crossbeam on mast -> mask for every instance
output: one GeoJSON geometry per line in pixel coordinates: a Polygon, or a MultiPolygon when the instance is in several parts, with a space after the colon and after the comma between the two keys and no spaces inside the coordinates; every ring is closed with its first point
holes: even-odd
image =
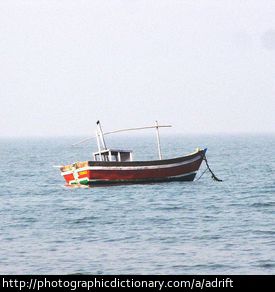
{"type": "Polygon", "coordinates": [[[155,125],[153,126],[141,127],[133,128],[129,128],[117,130],[109,132],[104,133],[104,135],[106,135],[116,133],[130,131],[138,130],[149,129],[158,128],[169,127],[173,127],[170,125],[155,125]]]}
{"type": "MultiPolygon", "coordinates": [[[[153,126],[138,127],[134,128],[128,128],[116,130],[103,133],[102,132],[103,136],[116,133],[131,131],[140,130],[152,129],[161,128],[165,128],[172,127],[172,125],[155,125],[153,126]]],[[[75,146],[85,142],[92,139],[96,139],[96,137],[88,137],[84,139],[83,139],[76,143],[72,144],[72,146],[75,146]]]]}

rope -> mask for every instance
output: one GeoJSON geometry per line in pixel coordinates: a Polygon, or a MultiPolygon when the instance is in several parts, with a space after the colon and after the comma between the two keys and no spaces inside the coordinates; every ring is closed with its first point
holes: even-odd
{"type": "Polygon", "coordinates": [[[206,168],[196,180],[197,182],[200,178],[201,180],[201,178],[206,172],[207,170],[208,172],[208,168],[206,168]]]}
{"type": "Polygon", "coordinates": [[[203,158],[204,162],[205,161],[207,168],[211,174],[212,175],[212,179],[215,181],[221,182],[224,181],[218,178],[217,177],[211,169],[209,165],[206,157],[204,153],[203,158]]]}

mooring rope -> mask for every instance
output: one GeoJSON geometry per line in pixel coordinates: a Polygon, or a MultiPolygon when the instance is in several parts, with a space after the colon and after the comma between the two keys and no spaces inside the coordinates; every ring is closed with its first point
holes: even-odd
{"type": "Polygon", "coordinates": [[[203,154],[203,159],[205,162],[207,167],[202,173],[196,181],[200,179],[206,172],[207,171],[209,171],[211,174],[212,179],[215,181],[221,182],[224,181],[218,178],[217,177],[211,169],[208,163],[208,161],[205,154],[203,154]]]}
{"type": "Polygon", "coordinates": [[[212,175],[212,179],[219,182],[220,182],[224,181],[218,178],[217,177],[211,169],[209,165],[205,154],[203,156],[203,160],[205,161],[207,168],[211,174],[212,175]]]}
{"type": "Polygon", "coordinates": [[[197,179],[196,177],[196,181],[200,180],[203,175],[208,171],[208,168],[206,168],[200,175],[197,179]]]}

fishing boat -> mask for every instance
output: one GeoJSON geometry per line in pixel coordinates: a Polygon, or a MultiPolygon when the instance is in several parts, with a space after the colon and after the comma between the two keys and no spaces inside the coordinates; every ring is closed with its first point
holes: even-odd
{"type": "MultiPolygon", "coordinates": [[[[67,184],[72,185],[76,184],[85,185],[108,184],[141,183],[163,182],[174,181],[193,181],[200,167],[202,162],[205,158],[206,149],[197,149],[192,153],[174,158],[167,159],[163,159],[161,151],[159,131],[159,128],[170,127],[172,125],[159,125],[157,121],[154,126],[118,130],[104,133],[99,121],[97,121],[96,138],[98,150],[92,154],[94,159],[60,166],[61,175],[63,176],[67,184]],[[105,136],[110,134],[127,131],[147,129],[151,129],[155,128],[157,136],[158,153],[159,159],[155,160],[134,160],[132,150],[128,150],[108,148],[105,140],[105,136]]],[[[86,139],[79,142],[86,141],[86,139]]]]}

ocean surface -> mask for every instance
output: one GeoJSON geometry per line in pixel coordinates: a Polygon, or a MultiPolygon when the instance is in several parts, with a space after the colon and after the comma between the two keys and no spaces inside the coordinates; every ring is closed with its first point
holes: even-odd
{"type": "MultiPolygon", "coordinates": [[[[44,138],[0,139],[0,274],[257,274],[275,274],[275,136],[270,135],[254,136],[244,135],[190,136],[174,135],[161,137],[163,157],[169,158],[189,153],[199,146],[208,148],[207,155],[210,166],[218,177],[224,180],[220,183],[212,180],[209,173],[205,173],[198,181],[84,188],[66,187],[58,169],[52,166],[90,159],[97,146],[92,142],[74,148],[70,146],[80,138],[44,138]]],[[[154,136],[118,136],[105,138],[110,146],[134,150],[134,159],[150,159],[157,158],[157,148],[154,136]]],[[[200,173],[206,168],[203,163],[200,173]]]]}

